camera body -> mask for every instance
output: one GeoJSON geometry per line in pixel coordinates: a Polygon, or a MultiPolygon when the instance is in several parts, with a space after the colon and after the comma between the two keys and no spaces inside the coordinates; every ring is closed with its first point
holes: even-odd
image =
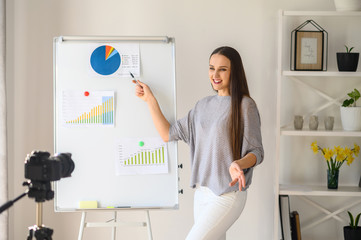
{"type": "Polygon", "coordinates": [[[33,181],[55,181],[59,180],[64,177],[70,177],[71,173],[74,169],[74,163],[71,159],[71,153],[62,153],[55,156],[50,157],[50,152],[34,151],[29,155],[27,157],[25,163],[25,178],[29,179],[33,181]]]}
{"type": "Polygon", "coordinates": [[[52,191],[50,182],[59,180],[64,177],[70,177],[73,171],[75,166],[70,153],[62,153],[55,156],[50,156],[49,152],[38,151],[34,151],[29,155],[28,155],[25,161],[25,178],[29,179],[31,180],[24,184],[29,186],[29,190],[28,195],[31,198],[35,198],[35,202],[43,202],[46,200],[50,200],[54,198],[54,191],[52,191]]]}

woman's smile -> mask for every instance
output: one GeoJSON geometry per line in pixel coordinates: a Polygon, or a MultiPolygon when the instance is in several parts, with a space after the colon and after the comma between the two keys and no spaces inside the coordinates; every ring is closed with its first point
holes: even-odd
{"type": "Polygon", "coordinates": [[[221,79],[213,79],[214,84],[219,84],[223,81],[221,79]]]}

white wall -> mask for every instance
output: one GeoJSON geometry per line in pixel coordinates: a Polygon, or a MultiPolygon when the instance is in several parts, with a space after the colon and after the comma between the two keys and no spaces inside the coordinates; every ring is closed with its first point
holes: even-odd
{"type": "MultiPolygon", "coordinates": [[[[212,50],[221,45],[229,45],[235,47],[242,55],[252,97],[256,100],[261,114],[263,139],[265,154],[265,162],[256,169],[247,204],[243,214],[228,233],[228,239],[271,239],[273,235],[273,215],[274,197],[273,192],[276,128],[276,71],[277,10],[281,8],[292,10],[332,10],[334,6],[331,0],[314,1],[310,0],[299,1],[293,0],[226,0],[222,1],[208,0],[185,0],[181,1],[163,0],[60,0],[7,0],[7,64],[9,167],[10,197],[15,197],[25,190],[21,185],[24,180],[24,157],[34,149],[46,150],[52,152],[53,146],[52,40],[54,36],[67,35],[128,35],[132,36],[165,35],[176,38],[177,93],[178,97],[178,117],[183,117],[198,99],[213,93],[208,80],[207,71],[208,57],[212,50]]],[[[151,211],[154,240],[184,239],[192,224],[192,213],[193,191],[188,186],[190,176],[188,147],[180,142],[179,147],[179,159],[186,167],[181,172],[181,187],[185,189],[185,194],[180,196],[180,209],[176,211],[151,211]]],[[[76,239],[80,220],[80,213],[54,213],[52,202],[45,202],[44,207],[44,224],[54,229],[54,239],[76,239]]],[[[35,224],[35,202],[31,199],[23,199],[10,209],[10,239],[25,239],[28,233],[27,227],[35,224]]],[[[145,239],[147,231],[136,229],[119,229],[118,239],[145,239]]],[[[91,240],[110,238],[110,229],[87,229],[83,238],[91,240]]],[[[124,219],[143,219],[142,212],[124,212],[119,215],[124,219]]],[[[111,218],[110,213],[97,213],[91,219],[99,221],[111,218]]]]}

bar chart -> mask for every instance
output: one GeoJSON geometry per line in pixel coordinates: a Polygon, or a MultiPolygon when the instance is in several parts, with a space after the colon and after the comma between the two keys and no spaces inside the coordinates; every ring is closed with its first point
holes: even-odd
{"type": "Polygon", "coordinates": [[[147,174],[153,174],[168,173],[168,159],[167,144],[158,137],[151,138],[144,138],[140,139],[136,138],[124,138],[118,139],[116,146],[116,169],[117,175],[124,175],[147,174]]]}
{"type": "Polygon", "coordinates": [[[152,150],[147,150],[139,151],[139,152],[132,155],[127,159],[124,160],[124,166],[131,166],[150,165],[165,164],[164,145],[163,147],[152,150]]]}
{"type": "Polygon", "coordinates": [[[73,92],[63,91],[63,123],[67,126],[114,126],[114,92],[109,91],[79,92],[73,92]]]}

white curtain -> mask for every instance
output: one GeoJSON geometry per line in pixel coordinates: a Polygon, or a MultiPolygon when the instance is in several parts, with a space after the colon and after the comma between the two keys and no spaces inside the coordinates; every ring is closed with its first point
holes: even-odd
{"type": "MultiPolygon", "coordinates": [[[[5,0],[0,0],[0,205],[1,205],[8,201],[7,176],[7,151],[6,138],[6,100],[5,77],[5,54],[6,50],[5,45],[5,39],[6,34],[5,27],[5,0]]],[[[7,210],[0,215],[0,240],[8,240],[8,217],[7,210]]]]}

